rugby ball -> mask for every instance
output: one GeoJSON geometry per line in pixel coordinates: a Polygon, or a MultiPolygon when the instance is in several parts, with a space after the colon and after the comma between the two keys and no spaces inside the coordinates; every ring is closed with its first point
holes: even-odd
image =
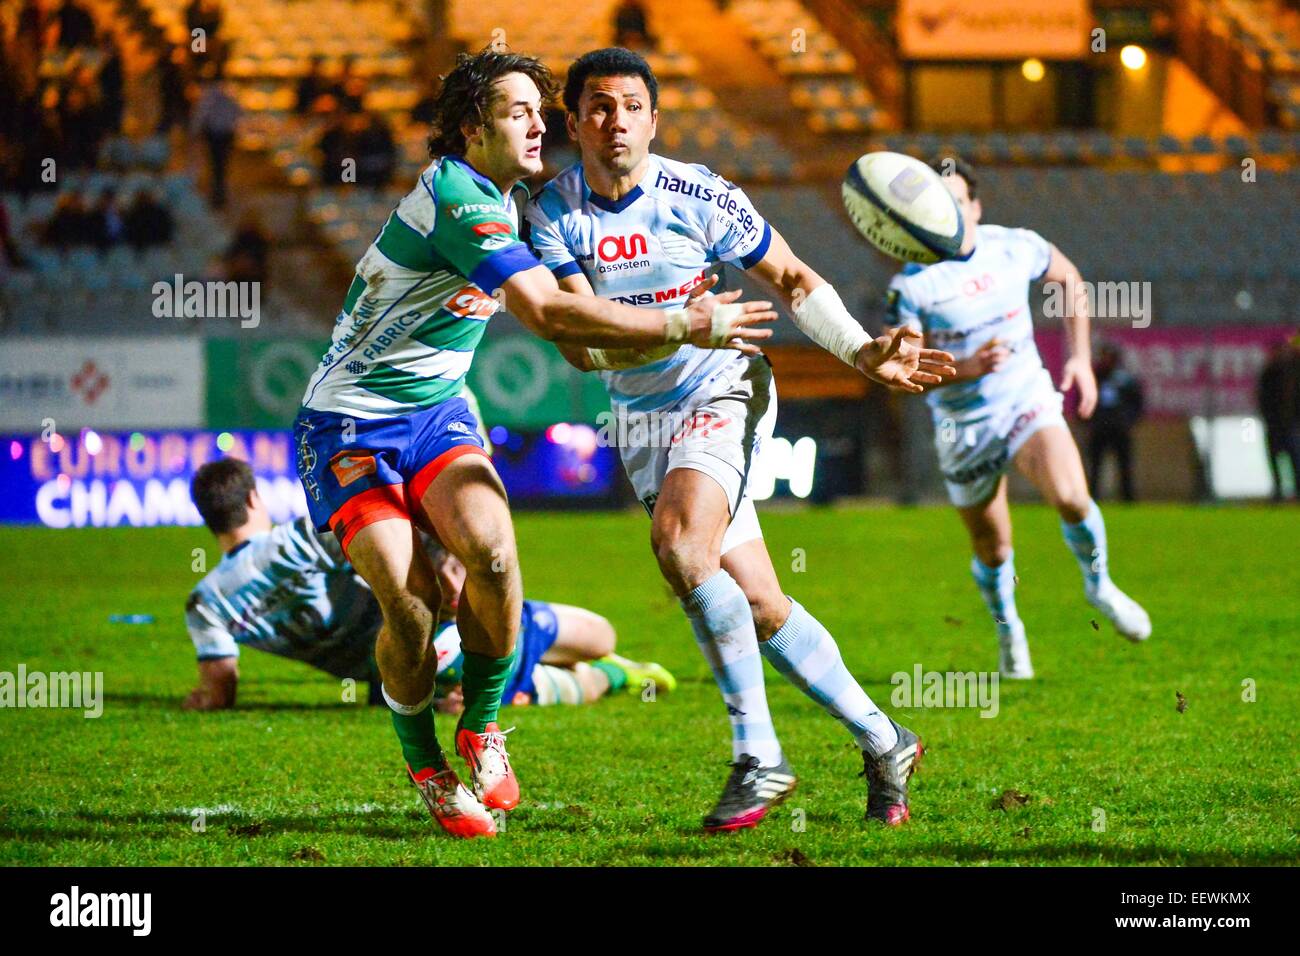
{"type": "Polygon", "coordinates": [[[940,175],[923,162],[908,155],[886,151],[876,151],[860,156],[847,171],[842,184],[843,202],[851,220],[859,232],[873,245],[888,256],[907,262],[930,264],[951,258],[960,252],[964,233],[962,218],[956,201],[944,184],[940,175]]]}

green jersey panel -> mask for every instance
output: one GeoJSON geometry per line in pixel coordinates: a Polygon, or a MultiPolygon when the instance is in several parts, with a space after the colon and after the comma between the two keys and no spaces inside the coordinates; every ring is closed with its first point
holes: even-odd
{"type": "Polygon", "coordinates": [[[360,261],[336,321],[332,340],[309,384],[302,403],[305,407],[371,419],[397,416],[435,405],[459,395],[487,321],[501,304],[492,296],[513,274],[538,266],[538,260],[519,239],[513,200],[458,157],[442,157],[425,169],[413,189],[398,203],[360,261]]]}

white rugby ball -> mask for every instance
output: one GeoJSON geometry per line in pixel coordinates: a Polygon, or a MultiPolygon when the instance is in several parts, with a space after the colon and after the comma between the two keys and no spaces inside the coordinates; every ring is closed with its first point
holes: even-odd
{"type": "Polygon", "coordinates": [[[923,162],[908,155],[887,151],[876,151],[860,156],[848,170],[842,184],[843,202],[854,225],[865,238],[888,256],[907,262],[930,264],[949,259],[960,252],[964,232],[962,218],[955,199],[945,186],[940,175],[923,162]]]}

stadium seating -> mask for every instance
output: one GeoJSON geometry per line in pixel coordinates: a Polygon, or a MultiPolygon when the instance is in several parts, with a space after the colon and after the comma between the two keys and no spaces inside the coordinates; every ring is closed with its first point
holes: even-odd
{"type": "MultiPolygon", "coordinates": [[[[58,193],[34,193],[25,200],[13,193],[1,197],[10,216],[12,232],[31,268],[8,272],[0,289],[4,333],[153,334],[170,331],[230,333],[231,319],[157,319],[152,312],[154,282],[171,282],[177,273],[188,279],[213,277],[213,266],[230,241],[230,233],[213,217],[191,178],[185,174],[135,170],[127,172],[101,170],[83,174],[69,174],[61,184],[62,191],[76,190],[93,199],[106,187],[114,188],[121,206],[127,206],[137,191],[147,187],[174,215],[177,230],[170,244],[138,251],[118,244],[101,253],[85,246],[59,251],[38,244],[39,227],[50,218],[58,198],[58,193]]],[[[274,309],[290,323],[301,321],[291,308],[274,309]]],[[[263,296],[262,309],[274,308],[275,301],[263,296]]],[[[287,322],[276,322],[276,334],[284,333],[287,322]]],[[[241,334],[257,334],[255,330],[241,330],[241,334]]],[[[301,324],[296,331],[309,330],[301,324]]]]}
{"type": "Polygon", "coordinates": [[[855,61],[819,23],[815,16],[796,0],[740,0],[728,7],[730,14],[761,52],[789,81],[792,102],[805,112],[809,128],[815,133],[855,133],[880,128],[884,125],[867,86],[857,77],[855,61]]]}
{"type": "MultiPolygon", "coordinates": [[[[660,81],[663,113],[659,128],[660,144],[666,152],[681,152],[727,176],[748,181],[783,181],[794,174],[794,159],[773,136],[762,130],[753,129],[719,107],[711,93],[699,81],[699,68],[694,58],[678,49],[669,30],[655,30],[657,47],[645,54],[660,81]]],[[[449,5],[450,31],[469,49],[479,49],[495,42],[539,56],[560,76],[581,53],[612,42],[612,15],[616,0],[557,0],[547,5],[549,17],[538,17],[527,6],[493,7],[474,0],[454,0],[449,5]]]]}
{"type": "MultiPolygon", "coordinates": [[[[979,169],[985,222],[1033,228],[1060,246],[1088,280],[1100,282],[1150,282],[1153,323],[1210,326],[1227,322],[1295,322],[1294,303],[1300,291],[1300,260],[1277,247],[1277,236],[1300,235],[1300,202],[1278,203],[1277,196],[1300,197],[1300,171],[1262,172],[1256,183],[1244,183],[1237,172],[1209,174],[1106,170],[1092,167],[1023,168],[991,167],[979,169]]],[[[799,186],[749,188],[756,205],[798,252],[839,288],[850,309],[881,317],[885,284],[898,266],[873,252],[856,234],[841,210],[834,190],[799,186]]],[[[776,341],[798,341],[800,335],[786,322],[778,325],[776,341]]]]}

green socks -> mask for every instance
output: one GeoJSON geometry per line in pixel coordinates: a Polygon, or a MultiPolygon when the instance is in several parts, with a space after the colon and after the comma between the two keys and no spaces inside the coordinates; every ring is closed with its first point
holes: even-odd
{"type": "Polygon", "coordinates": [[[628,673],[624,668],[609,657],[605,657],[590,662],[590,666],[599,670],[607,676],[609,683],[609,694],[616,693],[627,684],[629,677],[628,673]]]}
{"type": "Polygon", "coordinates": [[[485,732],[487,724],[496,722],[503,691],[513,673],[517,655],[517,650],[502,659],[465,651],[463,657],[462,691],[464,700],[464,712],[460,720],[460,727],[480,734],[485,732]]]}
{"type": "Polygon", "coordinates": [[[398,704],[402,711],[394,708],[394,703],[385,692],[394,728],[406,762],[413,772],[431,768],[441,768],[446,764],[435,732],[432,696],[422,707],[418,705],[410,707],[398,704]]]}

